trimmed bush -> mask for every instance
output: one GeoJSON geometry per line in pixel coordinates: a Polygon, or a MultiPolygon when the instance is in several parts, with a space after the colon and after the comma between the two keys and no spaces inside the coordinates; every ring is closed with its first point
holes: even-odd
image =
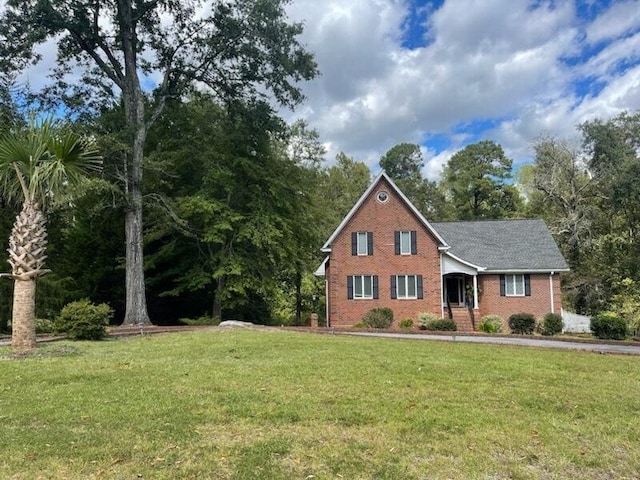
{"type": "Polygon", "coordinates": [[[622,318],[612,313],[602,313],[591,318],[590,326],[593,335],[600,339],[624,340],[629,334],[627,322],[622,318]]]}
{"type": "Polygon", "coordinates": [[[439,319],[432,320],[425,325],[425,330],[434,331],[456,331],[457,327],[455,321],[447,319],[437,318],[439,319]]]}
{"type": "Polygon", "coordinates": [[[413,319],[409,318],[405,318],[407,319],[404,319],[399,322],[399,327],[402,329],[407,330],[412,328],[414,323],[413,319]]]}
{"type": "Polygon", "coordinates": [[[441,320],[441,318],[437,315],[425,312],[423,312],[418,314],[418,325],[419,329],[424,330],[426,330],[428,325],[435,321],[441,320]]]}
{"type": "Polygon", "coordinates": [[[392,325],[393,321],[393,312],[390,308],[386,307],[380,307],[378,308],[374,308],[367,312],[362,318],[362,323],[371,328],[382,329],[388,328],[392,325]]]}
{"type": "Polygon", "coordinates": [[[563,325],[562,318],[560,315],[552,313],[547,313],[543,318],[542,322],[539,325],[539,331],[542,335],[547,336],[552,336],[558,334],[562,332],[563,325]]]}
{"type": "Polygon", "coordinates": [[[481,322],[478,326],[478,330],[482,332],[489,333],[500,333],[504,324],[504,320],[500,316],[496,315],[487,315],[481,318],[481,322]]]}
{"type": "Polygon", "coordinates": [[[57,333],[66,333],[69,338],[75,340],[102,340],[106,335],[106,327],[113,315],[113,310],[107,304],[93,305],[87,298],[79,301],[69,303],[63,308],[54,323],[54,331],[57,333]]]}
{"type": "Polygon", "coordinates": [[[518,313],[510,316],[508,322],[510,330],[515,334],[533,334],[535,329],[536,323],[535,318],[532,314],[524,313],[518,313]]]}
{"type": "Polygon", "coordinates": [[[37,318],[35,322],[36,334],[48,334],[54,332],[54,321],[47,319],[39,319],[37,318]]]}

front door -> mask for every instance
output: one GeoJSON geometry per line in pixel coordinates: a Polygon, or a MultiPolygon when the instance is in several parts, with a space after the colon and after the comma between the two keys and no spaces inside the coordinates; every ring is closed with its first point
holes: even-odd
{"type": "Polygon", "coordinates": [[[464,297],[463,278],[459,277],[447,277],[445,284],[445,301],[449,300],[448,301],[452,307],[457,306],[464,306],[464,297]]]}

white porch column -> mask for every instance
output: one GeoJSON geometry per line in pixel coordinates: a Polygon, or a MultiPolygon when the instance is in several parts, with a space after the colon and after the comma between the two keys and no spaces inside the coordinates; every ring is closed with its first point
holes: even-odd
{"type": "Polygon", "coordinates": [[[553,278],[554,272],[550,272],[549,280],[550,292],[550,302],[551,312],[555,314],[554,295],[553,282],[553,278]]]}
{"type": "Polygon", "coordinates": [[[478,297],[478,291],[477,274],[473,275],[473,280],[474,300],[474,309],[478,309],[479,308],[478,297]]]}

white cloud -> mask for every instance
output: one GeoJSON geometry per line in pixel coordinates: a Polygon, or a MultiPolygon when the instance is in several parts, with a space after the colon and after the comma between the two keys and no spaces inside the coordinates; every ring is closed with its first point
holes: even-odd
{"type": "Polygon", "coordinates": [[[309,101],[295,114],[303,114],[329,146],[329,158],[342,151],[373,166],[390,147],[401,142],[421,143],[427,137],[447,135],[452,143],[442,151],[432,150],[427,141],[425,175],[434,179],[450,155],[478,137],[497,140],[516,162],[530,157],[530,141],[544,132],[565,136],[575,135],[575,125],[589,117],[613,115],[622,109],[640,109],[638,74],[632,63],[638,63],[639,40],[631,33],[640,27],[640,17],[630,6],[638,2],[616,2],[590,24],[579,18],[573,1],[531,3],[523,0],[447,0],[441,8],[430,13],[425,25],[428,42],[424,47],[409,50],[402,47],[403,19],[410,12],[408,0],[323,0],[295,0],[290,9],[294,19],[307,19],[303,40],[316,56],[322,76],[304,86],[309,101]],[[583,58],[587,37],[592,41],[617,39],[606,43],[592,59],[583,58]],[[593,89],[578,92],[574,84],[591,80],[606,83],[592,99],[593,89]],[[623,62],[631,62],[626,71],[619,69],[623,62]]]}

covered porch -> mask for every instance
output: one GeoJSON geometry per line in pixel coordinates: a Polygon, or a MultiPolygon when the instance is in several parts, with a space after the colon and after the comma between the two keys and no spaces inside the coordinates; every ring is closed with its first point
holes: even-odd
{"type": "Polygon", "coordinates": [[[459,330],[476,330],[476,315],[479,310],[479,297],[478,274],[483,268],[468,263],[444,251],[441,256],[442,292],[442,317],[454,320],[459,330]]]}

